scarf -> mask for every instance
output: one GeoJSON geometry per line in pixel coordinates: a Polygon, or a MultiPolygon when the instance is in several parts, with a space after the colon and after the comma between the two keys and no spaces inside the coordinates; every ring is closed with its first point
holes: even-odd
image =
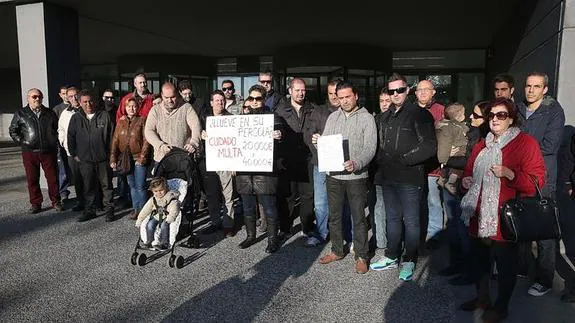
{"type": "Polygon", "coordinates": [[[505,146],[519,135],[520,131],[517,127],[511,127],[502,135],[497,140],[491,131],[486,138],[486,146],[478,155],[473,166],[473,183],[467,193],[462,199],[461,203],[462,213],[462,219],[467,227],[471,218],[476,215],[476,208],[481,194],[478,234],[478,237],[486,238],[497,235],[498,221],[499,198],[501,186],[501,180],[493,174],[490,168],[495,165],[502,165],[502,150],[505,146]]]}

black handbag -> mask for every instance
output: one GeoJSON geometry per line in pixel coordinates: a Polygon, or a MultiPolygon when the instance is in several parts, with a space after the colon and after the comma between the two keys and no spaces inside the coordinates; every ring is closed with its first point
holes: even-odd
{"type": "Polygon", "coordinates": [[[532,180],[536,188],[537,195],[533,197],[517,197],[506,202],[502,206],[500,214],[500,226],[502,235],[505,240],[514,242],[546,240],[549,239],[559,239],[561,235],[559,223],[557,202],[553,199],[548,197],[543,197],[541,190],[537,183],[536,179],[532,176],[532,180]]]}

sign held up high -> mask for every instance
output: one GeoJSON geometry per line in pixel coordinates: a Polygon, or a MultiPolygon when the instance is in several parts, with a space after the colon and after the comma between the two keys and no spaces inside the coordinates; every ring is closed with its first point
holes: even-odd
{"type": "Polygon", "coordinates": [[[206,124],[207,139],[205,140],[206,154],[206,165],[208,171],[246,171],[269,172],[273,172],[273,156],[274,144],[272,136],[274,129],[274,117],[271,113],[261,115],[242,115],[220,116],[207,117],[206,124]]]}

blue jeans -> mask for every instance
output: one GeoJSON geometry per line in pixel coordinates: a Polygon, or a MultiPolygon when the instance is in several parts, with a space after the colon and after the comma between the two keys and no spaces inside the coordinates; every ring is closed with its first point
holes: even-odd
{"type": "Polygon", "coordinates": [[[373,221],[372,228],[373,234],[376,238],[377,248],[381,249],[385,249],[387,247],[386,224],[386,217],[385,204],[383,194],[383,187],[380,185],[374,185],[375,189],[374,203],[373,210],[373,221]]]}
{"type": "Polygon", "coordinates": [[[59,146],[58,147],[57,158],[58,170],[59,190],[59,194],[62,199],[68,199],[70,192],[68,188],[70,184],[70,169],[68,165],[68,159],[67,154],[65,149],[59,146]]]}
{"type": "Polygon", "coordinates": [[[383,192],[386,214],[387,242],[386,256],[391,259],[398,259],[403,253],[402,240],[403,236],[405,240],[405,261],[415,261],[417,257],[420,241],[420,202],[422,194],[422,188],[416,185],[386,181],[383,183],[383,192]],[[403,227],[405,227],[405,235],[403,235],[403,227]]]}
{"type": "Polygon", "coordinates": [[[133,172],[126,176],[128,185],[129,185],[131,197],[134,209],[138,212],[142,209],[147,200],[146,183],[147,167],[142,165],[134,165],[133,172]]]}
{"type": "Polygon", "coordinates": [[[130,189],[129,185],[127,181],[127,175],[116,172],[117,182],[117,194],[120,199],[130,200],[130,189]]]}
{"type": "Polygon", "coordinates": [[[461,201],[455,197],[446,190],[442,189],[442,194],[447,216],[447,232],[450,248],[450,264],[455,266],[468,265],[469,262],[471,243],[470,237],[467,229],[464,223],[461,219],[461,213],[462,213],[460,205],[461,201]]]}
{"type": "Polygon", "coordinates": [[[434,238],[443,228],[443,211],[441,201],[441,192],[437,182],[438,177],[428,176],[428,197],[427,195],[428,215],[427,239],[434,238]]]}
{"type": "MultiPolygon", "coordinates": [[[[161,224],[160,235],[160,240],[159,238],[160,245],[169,245],[169,224],[165,221],[164,220],[161,224]]],[[[147,224],[146,228],[148,241],[145,242],[150,243],[154,240],[154,233],[159,221],[152,217],[150,217],[150,219],[147,224]]]]}
{"type": "Polygon", "coordinates": [[[250,216],[255,217],[256,213],[256,206],[258,201],[262,206],[264,211],[264,215],[275,224],[278,219],[278,214],[276,206],[276,196],[267,194],[255,195],[251,194],[249,195],[243,194],[241,195],[243,206],[244,216],[250,216]]]}
{"type": "Polygon", "coordinates": [[[329,233],[328,226],[328,199],[326,185],[326,172],[319,172],[318,167],[314,165],[313,169],[314,191],[314,207],[316,223],[316,230],[315,235],[325,241],[329,233]]]}

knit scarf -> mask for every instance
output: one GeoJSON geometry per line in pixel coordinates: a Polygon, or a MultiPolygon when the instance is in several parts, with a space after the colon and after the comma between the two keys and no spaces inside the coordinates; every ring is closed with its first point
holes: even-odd
{"type": "Polygon", "coordinates": [[[473,182],[467,193],[462,199],[461,203],[462,213],[462,219],[468,227],[471,218],[476,215],[476,208],[481,194],[478,233],[478,237],[486,238],[497,235],[498,221],[499,198],[501,185],[501,179],[496,177],[491,170],[492,165],[502,165],[502,150],[505,146],[519,135],[520,131],[517,127],[511,127],[497,139],[490,131],[486,138],[486,146],[478,155],[473,166],[473,182]]]}

